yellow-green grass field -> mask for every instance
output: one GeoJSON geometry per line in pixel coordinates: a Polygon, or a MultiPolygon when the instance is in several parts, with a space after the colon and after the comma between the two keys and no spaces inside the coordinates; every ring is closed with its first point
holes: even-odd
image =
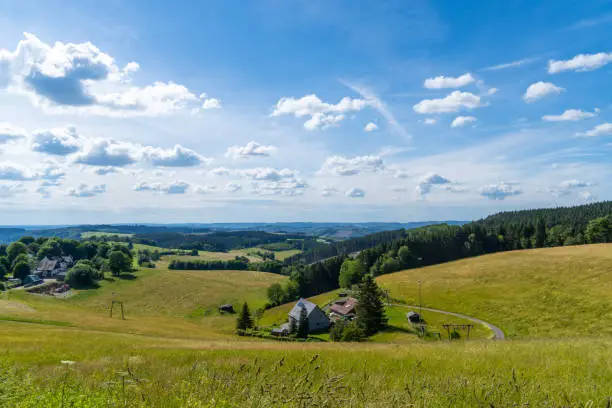
{"type": "Polygon", "coordinates": [[[611,339],[555,339],[514,341],[424,342],[407,345],[364,343],[360,344],[316,343],[239,342],[175,339],[91,331],[64,327],[2,321],[0,335],[0,407],[263,407],[421,407],[608,407],[612,374],[610,354],[612,343],[611,339]]]}
{"type": "Polygon", "coordinates": [[[517,251],[494,254],[381,276],[377,280],[381,287],[389,289],[391,297],[415,305],[418,301],[418,281],[422,282],[423,306],[457,312],[480,318],[502,328],[507,336],[514,338],[586,336],[612,335],[612,244],[602,244],[517,251]]]}
{"type": "Polygon", "coordinates": [[[126,237],[130,237],[134,235],[135,234],[125,233],[118,233],[99,231],[87,231],[81,233],[81,238],[86,239],[86,238],[97,237],[106,237],[111,236],[126,237]]]}
{"type": "Polygon", "coordinates": [[[243,302],[247,301],[253,309],[262,307],[266,301],[266,289],[273,283],[282,282],[288,278],[279,275],[262,272],[242,271],[183,271],[167,270],[165,262],[159,262],[156,269],[142,268],[132,275],[124,275],[123,279],[111,278],[102,282],[100,288],[79,291],[75,296],[65,299],[29,294],[23,291],[13,291],[0,296],[0,320],[19,320],[51,322],[89,329],[135,333],[171,337],[205,338],[234,337],[235,316],[218,314],[217,309],[220,304],[232,303],[237,311],[243,302]],[[112,299],[123,300],[127,320],[110,319],[108,310],[112,299]]]}
{"type": "MultiPolygon", "coordinates": [[[[471,341],[422,341],[412,332],[403,314],[410,309],[395,305],[387,309],[392,328],[363,343],[306,342],[278,342],[234,335],[235,316],[219,315],[215,308],[222,303],[233,303],[236,308],[246,299],[253,309],[264,305],[268,285],[288,279],[278,275],[246,271],[170,271],[162,260],[155,269],[143,269],[124,279],[104,281],[99,289],[80,291],[76,296],[64,300],[13,291],[0,295],[0,406],[13,407],[312,407],[608,407],[610,403],[612,376],[612,338],[606,326],[610,320],[610,275],[612,271],[612,244],[502,253],[378,277],[379,285],[390,289],[390,297],[411,304],[417,303],[417,280],[423,281],[423,305],[462,313],[495,323],[515,338],[507,341],[490,341],[487,328],[477,327],[471,341]],[[107,316],[112,294],[125,302],[126,320],[107,316]]],[[[284,321],[291,304],[268,310],[258,324],[270,325],[284,321]]],[[[459,319],[423,311],[431,330],[445,322],[463,322],[459,319]]],[[[310,299],[322,306],[337,297],[337,290],[310,299]]]]}

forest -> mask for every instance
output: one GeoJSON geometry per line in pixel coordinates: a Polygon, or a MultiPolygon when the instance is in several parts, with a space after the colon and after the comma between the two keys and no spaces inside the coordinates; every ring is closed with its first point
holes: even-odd
{"type": "Polygon", "coordinates": [[[523,249],[612,242],[612,202],[602,202],[574,207],[504,212],[462,226],[441,224],[421,228],[380,233],[332,245],[338,256],[328,257],[331,252],[323,251],[309,251],[306,256],[292,256],[291,264],[283,268],[283,274],[290,276],[290,281],[283,287],[276,286],[268,292],[270,304],[279,304],[300,297],[308,297],[344,286],[348,287],[359,282],[366,273],[376,276],[405,269],[437,264],[474,256],[503,251],[523,249]],[[346,255],[360,250],[350,258],[346,255]],[[297,262],[311,262],[308,264],[301,264],[297,262]]]}

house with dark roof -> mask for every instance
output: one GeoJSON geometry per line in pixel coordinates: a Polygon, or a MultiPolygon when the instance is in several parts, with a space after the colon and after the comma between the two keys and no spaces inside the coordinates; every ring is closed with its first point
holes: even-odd
{"type": "Polygon", "coordinates": [[[330,325],[330,321],[327,315],[315,304],[301,297],[289,313],[289,326],[292,320],[297,324],[299,321],[302,309],[306,309],[306,314],[308,318],[309,328],[309,332],[314,332],[328,329],[330,325]]]}
{"type": "Polygon", "coordinates": [[[333,319],[339,319],[352,320],[356,315],[356,307],[358,302],[357,299],[351,297],[347,297],[336,300],[331,306],[330,309],[330,317],[333,319]]]}

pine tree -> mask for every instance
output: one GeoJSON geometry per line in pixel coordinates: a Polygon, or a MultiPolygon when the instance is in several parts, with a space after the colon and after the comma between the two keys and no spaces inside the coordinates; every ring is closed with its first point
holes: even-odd
{"type": "Polygon", "coordinates": [[[306,339],[309,333],[309,321],[306,309],[307,308],[303,307],[301,309],[299,318],[297,326],[297,337],[300,338],[306,339]]]}
{"type": "Polygon", "coordinates": [[[386,326],[387,320],[384,309],[384,305],[382,293],[371,275],[366,275],[359,289],[357,309],[357,318],[366,335],[371,335],[377,332],[386,326]]]}
{"type": "Polygon", "coordinates": [[[242,331],[252,328],[254,324],[251,315],[247,302],[245,302],[242,307],[242,309],[237,319],[237,330],[242,331]]]}
{"type": "Polygon", "coordinates": [[[546,240],[546,226],[543,218],[539,218],[537,222],[535,236],[535,247],[537,248],[541,248],[545,246],[546,240]]]}

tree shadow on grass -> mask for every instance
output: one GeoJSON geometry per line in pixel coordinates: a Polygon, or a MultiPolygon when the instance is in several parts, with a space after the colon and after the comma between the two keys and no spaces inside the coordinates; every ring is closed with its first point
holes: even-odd
{"type": "Polygon", "coordinates": [[[119,279],[124,280],[133,280],[137,279],[137,276],[135,274],[131,273],[121,273],[118,277],[119,279]]]}

